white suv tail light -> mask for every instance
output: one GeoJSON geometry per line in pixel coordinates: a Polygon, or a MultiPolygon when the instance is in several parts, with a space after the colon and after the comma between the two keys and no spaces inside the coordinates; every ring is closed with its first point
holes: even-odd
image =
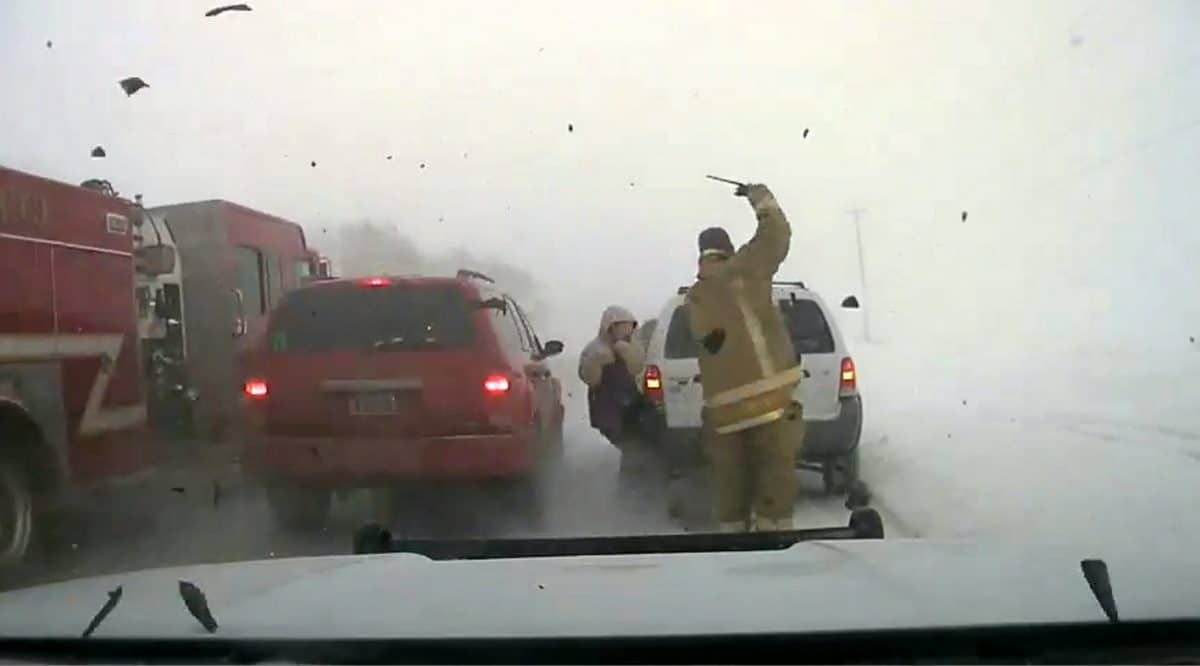
{"type": "Polygon", "coordinates": [[[840,369],[839,396],[848,396],[856,394],[857,390],[857,374],[855,365],[851,357],[844,357],[841,362],[840,369]]]}

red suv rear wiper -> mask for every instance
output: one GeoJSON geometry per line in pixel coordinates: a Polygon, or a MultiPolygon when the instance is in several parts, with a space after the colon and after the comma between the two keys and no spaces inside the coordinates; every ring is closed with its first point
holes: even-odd
{"type": "Polygon", "coordinates": [[[377,351],[385,351],[389,349],[402,348],[407,348],[411,349],[416,348],[425,349],[445,347],[445,343],[436,339],[428,339],[397,337],[394,338],[377,340],[371,343],[371,349],[377,351]]]}

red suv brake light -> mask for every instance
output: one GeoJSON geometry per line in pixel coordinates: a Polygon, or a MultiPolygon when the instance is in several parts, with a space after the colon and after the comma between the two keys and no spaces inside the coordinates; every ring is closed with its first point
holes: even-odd
{"type": "Polygon", "coordinates": [[[369,277],[371,278],[366,278],[360,281],[360,285],[371,287],[381,287],[390,285],[390,280],[384,277],[369,277]]]}
{"type": "Polygon", "coordinates": [[[855,366],[851,357],[842,358],[840,373],[840,392],[842,395],[853,394],[856,390],[857,375],[855,366]]]}
{"type": "Polygon", "coordinates": [[[662,377],[660,368],[655,365],[650,365],[645,368],[643,375],[643,392],[646,398],[656,402],[661,402],[663,398],[662,377]]]}
{"type": "Polygon", "coordinates": [[[507,394],[511,388],[511,384],[507,376],[496,374],[487,376],[484,382],[484,390],[487,395],[497,396],[507,394]]]}
{"type": "Polygon", "coordinates": [[[266,381],[258,379],[250,379],[245,382],[244,387],[244,393],[248,396],[254,398],[266,398],[269,392],[269,388],[266,381]]]}

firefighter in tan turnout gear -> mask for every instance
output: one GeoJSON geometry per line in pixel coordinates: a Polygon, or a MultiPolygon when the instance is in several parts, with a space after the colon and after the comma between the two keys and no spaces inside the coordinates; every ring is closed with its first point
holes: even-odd
{"type": "Polygon", "coordinates": [[[710,464],[717,515],[722,531],[757,531],[791,529],[797,486],[794,465],[797,447],[803,436],[802,407],[791,397],[803,374],[780,312],[772,300],[772,278],[789,252],[791,232],[787,219],[768,187],[760,184],[740,185],[735,193],[748,199],[757,217],[757,229],[752,239],[736,252],[724,228],[709,228],[699,234],[699,277],[688,292],[692,333],[701,346],[699,358],[704,398],[704,441],[710,464]]]}

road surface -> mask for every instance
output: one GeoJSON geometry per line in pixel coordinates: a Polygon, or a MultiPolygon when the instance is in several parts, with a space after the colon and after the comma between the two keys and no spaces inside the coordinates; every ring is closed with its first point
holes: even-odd
{"type": "MultiPolygon", "coordinates": [[[[361,492],[336,501],[332,519],[324,531],[307,535],[284,531],[274,527],[262,493],[253,488],[224,488],[214,504],[212,482],[198,478],[191,483],[173,481],[149,493],[132,512],[134,519],[101,508],[74,519],[54,539],[53,553],[39,555],[37,563],[0,584],[5,589],[78,577],[174,565],[349,553],[353,531],[372,516],[370,495],[361,492]]],[[[418,532],[451,536],[509,536],[522,535],[563,536],[639,534],[681,531],[679,526],[666,519],[626,512],[615,502],[618,453],[601,438],[582,427],[568,432],[568,451],[563,475],[550,488],[548,516],[543,530],[530,531],[513,516],[500,511],[480,511],[481,502],[437,502],[415,527],[418,532]]],[[[805,491],[798,502],[797,527],[844,526],[849,516],[841,498],[821,496],[819,475],[799,471],[805,491]]]]}
{"type": "MultiPolygon", "coordinates": [[[[1200,376],[1200,354],[1172,359],[1172,363],[1130,362],[1118,368],[1103,361],[1015,366],[968,364],[959,356],[898,354],[884,346],[862,346],[856,354],[865,403],[862,468],[889,537],[993,539],[1068,543],[1102,551],[1111,546],[1200,549],[1200,514],[1190,509],[1200,480],[1200,415],[1194,377],[1200,376]]],[[[0,585],[3,589],[74,577],[180,564],[349,553],[353,531],[371,516],[369,504],[361,495],[339,503],[326,531],[303,537],[276,530],[259,493],[227,491],[214,507],[210,482],[202,479],[186,487],[153,491],[139,505],[149,517],[138,522],[98,510],[60,536],[56,555],[0,585]]],[[[569,403],[566,471],[551,490],[544,535],[568,536],[647,533],[679,530],[668,521],[629,514],[615,502],[618,453],[584,425],[581,406],[569,403]]],[[[453,505],[425,518],[449,536],[498,536],[530,534],[507,516],[453,505]]],[[[802,492],[796,511],[798,527],[841,525],[848,519],[841,498],[822,497],[818,475],[800,472],[802,492]]]]}

